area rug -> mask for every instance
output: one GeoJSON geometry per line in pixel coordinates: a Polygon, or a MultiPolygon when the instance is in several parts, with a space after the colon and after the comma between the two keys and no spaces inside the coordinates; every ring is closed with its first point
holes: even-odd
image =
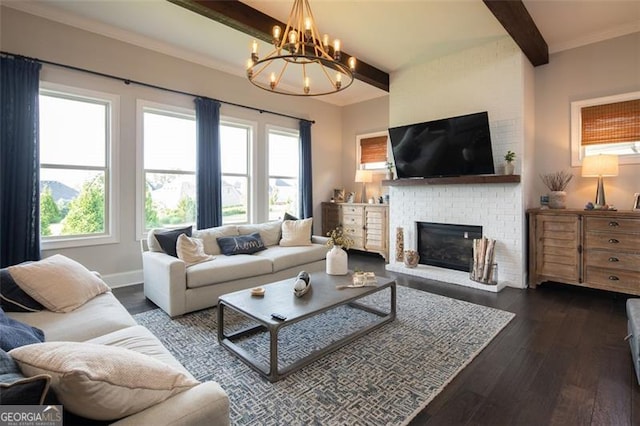
{"type": "MultiPolygon", "coordinates": [[[[309,424],[332,425],[405,425],[426,406],[515,316],[511,313],[400,286],[397,293],[397,319],[322,358],[276,383],[271,384],[216,342],[217,313],[215,308],[192,313],[172,320],[159,309],[135,315],[136,321],[149,329],[199,381],[214,380],[221,384],[229,396],[231,422],[235,425],[296,425],[309,424]]],[[[279,363],[286,363],[341,336],[336,330],[344,332],[373,320],[372,315],[349,307],[343,307],[282,329],[279,340],[279,363]]],[[[246,339],[242,344],[247,350],[267,355],[268,343],[263,334],[246,339]]],[[[388,310],[388,290],[366,298],[366,303],[388,310]]],[[[240,315],[228,315],[225,310],[225,330],[248,325],[240,315]]]]}

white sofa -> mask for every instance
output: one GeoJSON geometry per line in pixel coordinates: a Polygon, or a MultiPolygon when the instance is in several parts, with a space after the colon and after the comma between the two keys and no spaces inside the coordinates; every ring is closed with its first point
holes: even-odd
{"type": "MultiPolygon", "coordinates": [[[[58,313],[45,310],[38,312],[6,312],[9,317],[39,328],[44,331],[47,342],[61,341],[86,342],[122,347],[142,353],[173,366],[191,377],[191,375],[168,351],[154,335],[145,328],[138,325],[132,317],[110,291],[97,296],[78,308],[68,313],[58,313]]],[[[120,426],[129,425],[229,425],[229,401],[227,395],[220,385],[214,382],[205,382],[173,396],[158,404],[112,423],[120,426]]]]}
{"type": "Polygon", "coordinates": [[[212,260],[189,266],[183,261],[164,252],[155,237],[156,230],[150,231],[147,240],[142,240],[142,250],[144,285],[144,295],[172,317],[217,305],[219,296],[228,293],[294,277],[302,270],[309,272],[324,271],[327,250],[325,237],[312,236],[310,245],[290,246],[283,246],[279,244],[281,236],[280,230],[281,222],[269,222],[264,224],[246,225],[230,225],[194,231],[192,236],[203,240],[205,253],[216,257],[212,260]],[[267,249],[253,254],[222,255],[216,238],[251,234],[258,231],[267,249]]]}

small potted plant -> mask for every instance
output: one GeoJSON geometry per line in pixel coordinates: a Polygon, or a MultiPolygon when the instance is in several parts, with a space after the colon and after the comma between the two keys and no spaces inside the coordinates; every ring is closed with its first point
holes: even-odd
{"type": "Polygon", "coordinates": [[[504,157],[505,161],[505,164],[504,169],[505,175],[512,175],[514,172],[515,167],[513,163],[515,159],[516,155],[513,151],[509,150],[508,150],[504,157]]]}
{"type": "Polygon", "coordinates": [[[326,244],[330,249],[327,254],[326,259],[326,273],[330,275],[346,275],[348,271],[348,257],[346,251],[353,245],[354,241],[348,236],[344,234],[343,226],[339,226],[326,234],[329,238],[326,244]]]}
{"type": "Polygon", "coordinates": [[[385,179],[388,180],[392,180],[393,178],[393,172],[394,164],[390,161],[387,160],[385,163],[385,166],[387,170],[386,172],[385,179]]]}
{"type": "Polygon", "coordinates": [[[540,176],[544,184],[547,186],[550,191],[548,195],[549,199],[549,208],[556,209],[561,209],[566,208],[566,194],[565,189],[574,176],[571,173],[564,171],[557,172],[541,175],[540,176]]]}

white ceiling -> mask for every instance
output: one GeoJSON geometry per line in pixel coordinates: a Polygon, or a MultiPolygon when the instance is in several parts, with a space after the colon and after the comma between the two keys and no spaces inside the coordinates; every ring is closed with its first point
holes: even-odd
{"type": "MultiPolygon", "coordinates": [[[[505,36],[506,32],[480,0],[310,0],[319,31],[341,39],[344,51],[384,71],[392,73],[411,65],[484,43],[505,36]]],[[[17,9],[234,74],[244,76],[244,67],[250,51],[251,37],[163,0],[99,0],[89,1],[67,0],[2,0],[2,4],[17,9]]],[[[523,0],[526,6],[548,44],[551,53],[634,32],[640,31],[640,0],[523,0]]],[[[346,105],[386,95],[384,91],[357,81],[348,90],[319,99],[338,105],[346,105]]],[[[243,2],[281,21],[286,22],[293,0],[244,0],[243,2]]],[[[260,43],[260,52],[267,52],[271,49],[267,43],[260,43]]]]}

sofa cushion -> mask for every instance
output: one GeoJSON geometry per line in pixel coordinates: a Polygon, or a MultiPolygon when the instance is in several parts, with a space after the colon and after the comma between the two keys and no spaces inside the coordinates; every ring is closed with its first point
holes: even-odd
{"type": "Polygon", "coordinates": [[[325,259],[327,251],[326,245],[314,244],[308,246],[288,247],[276,246],[262,252],[256,254],[255,256],[270,259],[273,265],[273,272],[278,272],[290,268],[325,259]]]}
{"type": "Polygon", "coordinates": [[[176,394],[196,386],[199,382],[167,364],[151,357],[125,348],[88,343],[66,342],[50,342],[24,346],[13,350],[9,353],[16,361],[25,375],[49,374],[52,378],[51,385],[61,403],[71,412],[91,419],[106,420],[118,419],[136,413],[161,402],[176,394]]]}
{"type": "Polygon", "coordinates": [[[110,292],[99,295],[70,313],[58,313],[45,310],[33,313],[20,313],[16,312],[8,313],[8,316],[41,329],[45,332],[47,341],[83,341],[137,324],[118,299],[110,292]]]}
{"type": "Polygon", "coordinates": [[[229,256],[229,255],[248,254],[253,254],[266,249],[266,248],[258,232],[248,235],[244,235],[225,237],[221,237],[217,239],[218,244],[220,247],[222,254],[229,256]]]}
{"type": "Polygon", "coordinates": [[[238,230],[240,235],[248,235],[257,232],[259,233],[264,244],[267,247],[278,245],[281,238],[281,233],[282,221],[273,221],[260,224],[238,225],[238,230]]]}
{"type": "MultiPolygon", "coordinates": [[[[273,272],[271,260],[253,255],[248,255],[243,254],[234,256],[218,256],[214,262],[208,262],[195,265],[187,269],[186,274],[187,288],[196,288],[213,284],[266,274],[269,274],[273,272]]],[[[263,252],[269,251],[269,248],[263,252]]]]}
{"type": "Polygon", "coordinates": [[[17,347],[45,341],[45,337],[43,331],[39,329],[9,317],[5,313],[1,308],[0,310],[0,350],[9,351],[17,347]]]}
{"type": "Polygon", "coordinates": [[[177,244],[177,240],[180,235],[184,234],[191,237],[192,233],[192,225],[187,227],[182,228],[167,230],[156,230],[152,233],[152,237],[156,237],[155,238],[164,252],[174,257],[178,257],[176,249],[177,244]]]}
{"type": "Polygon", "coordinates": [[[4,405],[39,405],[43,404],[50,384],[50,376],[46,375],[38,375],[31,377],[25,377],[21,372],[18,366],[11,356],[3,350],[0,350],[0,402],[4,405]]]}
{"type": "Polygon", "coordinates": [[[286,220],[282,222],[282,237],[279,244],[281,246],[303,246],[311,244],[312,218],[300,220],[286,220]]]}
{"type": "Polygon", "coordinates": [[[231,236],[235,236],[239,235],[238,227],[235,225],[225,225],[223,226],[194,231],[192,236],[203,240],[204,248],[205,253],[211,255],[220,255],[221,251],[216,238],[231,236]]]}
{"type": "Polygon", "coordinates": [[[204,251],[204,244],[202,240],[198,238],[193,238],[189,237],[185,234],[181,234],[178,238],[176,247],[176,251],[179,259],[183,260],[187,266],[203,262],[214,259],[215,257],[211,255],[207,255],[204,251]]]}
{"type": "Polygon", "coordinates": [[[49,310],[56,312],[70,312],[100,294],[110,291],[109,287],[96,275],[79,263],[60,254],[57,254],[39,261],[15,265],[8,268],[9,273],[23,290],[49,310]]]}
{"type": "Polygon", "coordinates": [[[0,269],[0,307],[7,312],[35,312],[44,309],[44,307],[20,288],[6,268],[0,269]]]}

